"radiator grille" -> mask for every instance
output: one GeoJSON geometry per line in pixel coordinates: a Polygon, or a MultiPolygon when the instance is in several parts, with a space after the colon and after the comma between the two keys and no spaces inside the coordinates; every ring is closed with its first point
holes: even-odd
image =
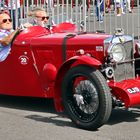
{"type": "Polygon", "coordinates": [[[133,58],[133,41],[127,41],[129,42],[125,42],[123,45],[125,50],[126,56],[125,60],[124,61],[124,62],[116,64],[114,67],[114,80],[117,82],[127,79],[133,79],[135,75],[133,58]]]}

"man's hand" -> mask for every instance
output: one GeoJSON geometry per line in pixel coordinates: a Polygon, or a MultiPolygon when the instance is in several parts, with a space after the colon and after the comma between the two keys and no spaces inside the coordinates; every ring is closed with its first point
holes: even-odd
{"type": "Polygon", "coordinates": [[[24,27],[27,28],[33,26],[31,23],[27,23],[23,24],[24,27]]]}

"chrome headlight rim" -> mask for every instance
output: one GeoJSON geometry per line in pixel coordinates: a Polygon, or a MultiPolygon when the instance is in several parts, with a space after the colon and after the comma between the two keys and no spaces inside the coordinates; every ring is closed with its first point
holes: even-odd
{"type": "Polygon", "coordinates": [[[125,60],[126,56],[125,50],[123,45],[120,43],[114,43],[112,44],[108,47],[107,52],[108,56],[112,58],[115,62],[120,62],[124,60],[125,60]],[[115,47],[115,51],[114,49],[115,47]],[[119,54],[119,58],[118,56],[119,54]]]}

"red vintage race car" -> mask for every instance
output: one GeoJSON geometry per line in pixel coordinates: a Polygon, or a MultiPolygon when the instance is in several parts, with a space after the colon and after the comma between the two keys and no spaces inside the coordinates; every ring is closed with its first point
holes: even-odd
{"type": "Polygon", "coordinates": [[[140,80],[139,73],[140,75],[139,66],[139,45],[137,45],[135,50],[132,37],[127,35],[123,35],[119,29],[112,35],[97,32],[95,33],[77,32],[77,29],[74,24],[68,23],[62,23],[48,29],[38,26],[31,27],[24,30],[17,35],[12,43],[11,52],[4,62],[0,62],[0,93],[2,94],[18,96],[25,96],[49,98],[53,98],[54,100],[56,110],[60,112],[65,110],[73,122],[80,128],[91,130],[95,130],[103,125],[109,118],[113,107],[117,106],[121,107],[123,106],[127,108],[140,104],[140,80]]]}

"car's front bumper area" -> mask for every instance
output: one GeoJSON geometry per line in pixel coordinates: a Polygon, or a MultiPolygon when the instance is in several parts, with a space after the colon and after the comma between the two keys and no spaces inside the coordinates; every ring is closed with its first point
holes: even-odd
{"type": "Polygon", "coordinates": [[[118,99],[123,102],[126,108],[131,107],[136,105],[140,105],[140,77],[137,77],[137,79],[130,79],[124,80],[120,82],[116,82],[112,81],[108,82],[108,84],[111,89],[111,93],[118,99]]]}

